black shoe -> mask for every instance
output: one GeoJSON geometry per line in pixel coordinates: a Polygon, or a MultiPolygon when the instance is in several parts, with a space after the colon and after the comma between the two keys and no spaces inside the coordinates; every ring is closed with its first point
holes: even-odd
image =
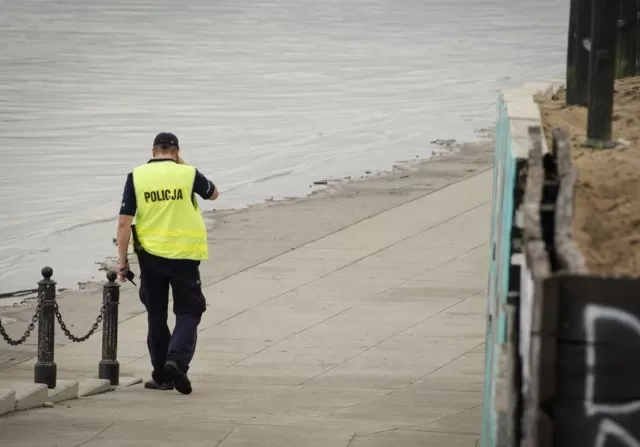
{"type": "Polygon", "coordinates": [[[160,390],[165,391],[174,389],[174,386],[172,382],[157,382],[154,380],[150,380],[146,382],[145,381],[144,388],[147,388],[145,389],[160,390]]]}
{"type": "Polygon", "coordinates": [[[183,394],[191,394],[192,390],[192,386],[190,381],[187,375],[179,366],[176,362],[171,360],[166,363],[164,368],[164,372],[166,376],[172,379],[175,389],[179,392],[183,394]]]}

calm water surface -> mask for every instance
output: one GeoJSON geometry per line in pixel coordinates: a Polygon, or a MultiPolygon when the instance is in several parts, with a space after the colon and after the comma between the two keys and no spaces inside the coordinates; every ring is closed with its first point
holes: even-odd
{"type": "Polygon", "coordinates": [[[395,162],[431,154],[430,140],[441,138],[473,139],[473,131],[494,123],[496,90],[563,74],[569,2],[557,0],[326,0],[155,0],[130,0],[126,3],[91,0],[0,0],[0,207],[0,293],[35,286],[41,265],[52,264],[61,287],[97,276],[94,262],[115,254],[112,240],[125,174],[148,157],[153,136],[160,131],[173,131],[180,137],[184,158],[218,183],[223,195],[216,208],[234,207],[274,198],[307,194],[310,182],[330,176],[360,175],[365,170],[385,169],[395,162]]]}

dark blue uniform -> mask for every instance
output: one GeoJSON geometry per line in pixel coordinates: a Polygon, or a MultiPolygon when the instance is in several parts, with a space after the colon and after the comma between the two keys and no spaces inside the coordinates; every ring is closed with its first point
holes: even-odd
{"type": "MultiPolygon", "coordinates": [[[[186,374],[195,351],[197,336],[197,330],[202,315],[206,309],[206,302],[202,292],[199,270],[200,261],[167,259],[142,251],[138,256],[140,267],[140,299],[148,312],[148,333],[147,342],[153,368],[152,377],[155,383],[161,386],[166,385],[169,381],[164,370],[167,361],[174,361],[186,374]],[[167,324],[168,314],[169,290],[170,286],[173,294],[173,310],[176,317],[176,325],[172,335],[167,324]]],[[[132,173],[128,174],[126,181],[120,211],[121,215],[135,216],[137,208],[136,197],[132,173]]],[[[197,170],[193,187],[192,201],[196,201],[195,194],[199,195],[204,199],[210,199],[214,193],[216,186],[197,170]]],[[[175,163],[170,159],[151,159],[149,163],[175,163]]]]}

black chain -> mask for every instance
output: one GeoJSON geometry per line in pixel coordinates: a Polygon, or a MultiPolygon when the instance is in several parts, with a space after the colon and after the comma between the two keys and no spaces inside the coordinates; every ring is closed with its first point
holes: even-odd
{"type": "Polygon", "coordinates": [[[106,300],[101,308],[100,312],[91,328],[84,336],[80,337],[73,335],[64,322],[61,314],[59,311],[57,301],[54,307],[55,315],[60,326],[64,334],[73,342],[79,343],[87,340],[98,330],[99,326],[103,319],[103,315],[111,299],[110,293],[106,300]]]}
{"type": "Polygon", "coordinates": [[[23,344],[30,336],[35,327],[35,325],[39,319],[41,306],[43,301],[44,293],[38,297],[38,303],[35,309],[34,313],[28,326],[26,330],[22,336],[18,339],[14,340],[7,334],[6,330],[0,320],[0,334],[7,343],[12,346],[17,346],[23,344]]]}

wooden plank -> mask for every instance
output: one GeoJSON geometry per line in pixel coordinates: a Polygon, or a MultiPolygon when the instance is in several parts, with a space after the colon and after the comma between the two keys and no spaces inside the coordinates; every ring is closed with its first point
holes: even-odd
{"type": "Polygon", "coordinates": [[[611,147],[612,131],[613,100],[615,76],[615,66],[617,31],[617,22],[620,0],[593,0],[591,33],[592,39],[592,46],[590,60],[587,136],[587,145],[593,147],[611,147]]]}
{"type": "Polygon", "coordinates": [[[566,101],[567,105],[577,105],[586,106],[588,102],[588,91],[590,48],[591,18],[592,0],[571,0],[567,65],[567,90],[566,101]]]}
{"type": "Polygon", "coordinates": [[[632,76],[636,75],[636,61],[638,54],[638,2],[635,0],[622,0],[618,25],[619,32],[617,44],[616,78],[632,76]]]}
{"type": "Polygon", "coordinates": [[[560,403],[553,408],[554,422],[554,443],[548,446],[577,447],[631,447],[638,444],[640,437],[640,412],[632,412],[625,414],[605,414],[587,415],[584,404],[580,402],[573,403],[560,403]]]}
{"type": "Polygon", "coordinates": [[[556,371],[557,367],[557,343],[554,338],[545,336],[533,335],[531,345],[538,347],[539,363],[539,368],[535,376],[538,395],[537,397],[538,405],[543,406],[556,397],[557,377],[556,371]]]}
{"type": "Polygon", "coordinates": [[[591,392],[597,401],[610,402],[626,402],[630,400],[640,400],[640,380],[638,380],[638,371],[629,371],[624,368],[609,372],[598,372],[598,373],[586,371],[578,372],[569,372],[560,368],[557,371],[557,377],[556,381],[557,387],[556,401],[569,400],[585,400],[591,392]],[[591,377],[593,385],[588,387],[587,378],[591,377]]]}
{"type": "Polygon", "coordinates": [[[566,98],[566,104],[576,104],[576,85],[577,81],[576,76],[576,52],[580,44],[577,40],[576,27],[577,29],[577,16],[579,5],[582,0],[571,0],[570,6],[568,38],[567,57],[566,84],[565,82],[566,98]]]}
{"type": "Polygon", "coordinates": [[[571,342],[585,342],[640,345],[640,279],[630,278],[607,278],[567,275],[558,275],[545,280],[542,307],[544,311],[543,321],[540,327],[540,334],[554,336],[560,341],[571,342]],[[551,314],[556,308],[556,315],[551,314]],[[556,326],[552,328],[555,320],[556,326]]]}
{"type": "Polygon", "coordinates": [[[524,209],[525,219],[523,236],[526,260],[534,280],[545,278],[550,274],[550,265],[544,244],[542,232],[540,209],[544,179],[544,169],[542,159],[542,132],[540,126],[529,128],[529,136],[531,143],[524,199],[524,209]]]}
{"type": "MultiPolygon", "coordinates": [[[[525,259],[533,281],[533,302],[530,316],[531,320],[531,332],[540,332],[542,309],[542,281],[549,276],[551,268],[542,233],[541,216],[541,206],[545,175],[542,147],[542,129],[538,126],[531,126],[529,130],[530,147],[525,190],[523,200],[524,213],[525,217],[523,238],[525,259]]],[[[532,447],[538,447],[549,446],[551,422],[548,417],[540,413],[539,403],[541,398],[546,401],[553,392],[549,392],[548,382],[543,374],[548,371],[555,372],[555,365],[550,368],[545,364],[540,364],[549,361],[541,358],[541,353],[544,349],[540,345],[541,338],[532,337],[530,341],[529,358],[530,382],[523,404],[523,436],[527,439],[526,444],[532,447]]]]}
{"type": "Polygon", "coordinates": [[[529,407],[525,409],[523,419],[525,428],[520,446],[535,447],[552,447],[553,431],[553,421],[545,412],[538,408],[529,407]]]}
{"type": "Polygon", "coordinates": [[[561,283],[555,275],[540,282],[539,293],[536,297],[540,303],[540,308],[538,316],[540,320],[539,324],[532,328],[532,332],[541,335],[550,335],[555,337],[558,331],[558,303],[561,298],[559,292],[561,283]]]}
{"type": "Polygon", "coordinates": [[[558,370],[568,374],[583,373],[588,371],[605,374],[619,371],[632,372],[640,379],[640,345],[636,346],[633,345],[591,344],[558,343],[556,350],[557,366],[558,370]],[[589,356],[594,357],[595,359],[590,365],[589,356]]]}
{"type": "Polygon", "coordinates": [[[538,282],[534,291],[534,297],[538,306],[538,311],[533,321],[539,320],[532,332],[538,331],[531,337],[537,341],[536,345],[538,349],[537,353],[539,365],[535,375],[538,385],[538,405],[543,405],[555,397],[557,384],[556,381],[557,341],[554,336],[558,324],[557,319],[557,311],[558,291],[557,282],[546,280],[538,282]]]}
{"type": "Polygon", "coordinates": [[[554,435],[554,422],[547,414],[542,411],[538,409],[536,412],[535,419],[536,434],[534,446],[537,447],[545,447],[552,446],[553,439],[554,435]]]}
{"type": "Polygon", "coordinates": [[[577,172],[572,163],[571,154],[571,145],[569,137],[564,129],[556,128],[552,130],[553,151],[556,155],[559,186],[555,210],[555,250],[559,269],[574,273],[586,273],[586,266],[584,258],[578,247],[573,235],[574,188],[577,177],[577,172]]]}

